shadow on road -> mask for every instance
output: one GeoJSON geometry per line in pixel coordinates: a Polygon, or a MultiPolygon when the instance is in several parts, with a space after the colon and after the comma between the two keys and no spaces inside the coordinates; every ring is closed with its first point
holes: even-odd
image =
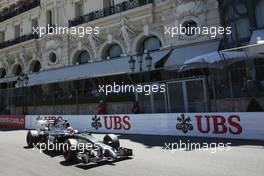
{"type": "Polygon", "coordinates": [[[113,166],[117,165],[115,163],[126,160],[130,160],[134,158],[130,157],[127,157],[129,158],[123,158],[111,161],[103,161],[98,163],[94,163],[84,164],[80,161],[75,161],[71,162],[61,161],[60,164],[64,166],[74,166],[78,168],[86,170],[99,167],[101,166],[110,165],[108,166],[113,166]]]}
{"type": "Polygon", "coordinates": [[[146,148],[159,147],[165,147],[165,144],[172,143],[183,144],[181,143],[189,144],[187,143],[191,144],[193,143],[202,145],[203,144],[228,144],[228,142],[230,146],[243,146],[247,145],[252,146],[262,146],[264,149],[264,141],[256,140],[243,140],[237,139],[217,138],[208,138],[196,137],[176,136],[168,136],[148,135],[133,135],[127,134],[125,135],[119,135],[120,140],[121,139],[125,139],[138,143],[140,143],[146,146],[146,148]]]}
{"type": "Polygon", "coordinates": [[[44,150],[43,153],[51,157],[51,158],[55,157],[62,156],[62,151],[54,151],[44,150]]]}
{"type": "MultiPolygon", "coordinates": [[[[82,160],[78,160],[69,162],[65,161],[61,161],[60,164],[64,166],[74,166],[78,168],[86,170],[102,166],[106,165],[115,166],[115,163],[126,160],[134,159],[132,157],[128,157],[126,158],[121,158],[114,160],[110,161],[106,161],[106,160],[96,163],[83,164],[81,161],[82,160]]],[[[45,154],[53,158],[54,157],[62,156],[63,155],[62,151],[54,151],[42,150],[43,154],[45,154]]],[[[23,148],[28,150],[31,149],[32,151],[32,147],[24,146],[23,148]]],[[[41,147],[37,146],[38,149],[41,149],[39,148],[41,147]]]]}
{"type": "MultiPolygon", "coordinates": [[[[54,151],[56,150],[52,151],[46,150],[42,150],[42,153],[47,155],[48,156],[52,158],[54,157],[61,156],[62,155],[62,151],[54,151]]],[[[24,149],[29,149],[33,150],[33,148],[28,146],[24,146],[24,149]]],[[[39,151],[41,150],[40,146],[38,145],[37,147],[39,151]]],[[[36,148],[35,150],[37,150],[36,148]]]]}

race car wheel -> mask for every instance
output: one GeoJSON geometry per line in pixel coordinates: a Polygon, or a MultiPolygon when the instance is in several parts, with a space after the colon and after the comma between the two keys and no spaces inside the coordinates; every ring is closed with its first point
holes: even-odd
{"type": "Polygon", "coordinates": [[[29,130],[31,131],[28,131],[26,139],[28,147],[32,148],[33,147],[39,142],[39,138],[38,131],[34,130],[29,130]]]}
{"type": "Polygon", "coordinates": [[[77,160],[77,155],[78,151],[77,149],[78,145],[78,141],[75,139],[67,139],[64,143],[63,151],[63,155],[65,159],[65,161],[70,162],[68,161],[73,161],[77,160]]]}
{"type": "Polygon", "coordinates": [[[114,149],[118,149],[120,147],[120,143],[118,137],[116,135],[112,134],[108,134],[107,136],[106,134],[103,140],[104,143],[114,148],[114,149]]]}

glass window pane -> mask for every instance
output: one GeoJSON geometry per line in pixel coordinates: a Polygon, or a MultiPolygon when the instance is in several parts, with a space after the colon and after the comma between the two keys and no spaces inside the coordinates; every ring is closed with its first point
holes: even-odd
{"type": "Polygon", "coordinates": [[[78,55],[77,62],[80,64],[88,63],[89,59],[90,61],[90,56],[88,52],[87,51],[83,51],[78,55]]]}
{"type": "Polygon", "coordinates": [[[144,44],[143,48],[144,46],[144,50],[151,51],[157,50],[160,49],[161,45],[161,44],[160,40],[156,37],[150,37],[152,38],[148,38],[145,40],[143,46],[144,44]]]}
{"type": "Polygon", "coordinates": [[[247,13],[247,9],[245,5],[246,4],[241,3],[239,4],[238,4],[235,6],[237,13],[241,15],[242,14],[246,14],[247,13]]]}
{"type": "Polygon", "coordinates": [[[120,57],[122,53],[122,50],[120,46],[116,44],[112,46],[109,48],[109,57],[112,58],[120,57]]]}
{"type": "Polygon", "coordinates": [[[185,112],[184,101],[183,92],[182,83],[180,82],[176,82],[178,83],[169,83],[168,86],[168,92],[169,102],[170,112],[185,112]]]}
{"type": "Polygon", "coordinates": [[[2,68],[0,71],[0,78],[4,78],[6,75],[6,70],[2,68]]]}
{"type": "Polygon", "coordinates": [[[188,99],[188,111],[191,112],[203,112],[207,109],[205,108],[206,106],[204,96],[204,90],[203,81],[201,80],[197,80],[195,81],[190,81],[186,82],[187,95],[188,99]]]}
{"type": "Polygon", "coordinates": [[[243,38],[248,38],[250,35],[250,26],[248,18],[244,18],[244,19],[239,20],[236,22],[237,26],[237,30],[238,36],[241,40],[243,38]]]}
{"type": "Polygon", "coordinates": [[[140,112],[143,113],[151,113],[151,107],[150,96],[147,96],[142,93],[139,93],[138,96],[138,101],[140,109],[140,112]]]}
{"type": "Polygon", "coordinates": [[[263,11],[264,7],[264,0],[263,0],[259,1],[259,2],[256,7],[256,15],[255,13],[256,17],[257,23],[258,28],[263,28],[264,26],[264,9],[263,11]]]}
{"type": "Polygon", "coordinates": [[[166,111],[166,106],[165,97],[165,93],[156,92],[158,93],[153,93],[154,109],[156,114],[157,113],[165,113],[166,111]]]}

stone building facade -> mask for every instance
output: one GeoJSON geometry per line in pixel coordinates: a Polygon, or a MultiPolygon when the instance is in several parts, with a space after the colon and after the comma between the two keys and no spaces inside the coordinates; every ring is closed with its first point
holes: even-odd
{"type": "MultiPolygon", "coordinates": [[[[46,35],[37,39],[33,38],[7,47],[1,47],[0,52],[1,64],[1,69],[5,69],[7,76],[15,75],[20,66],[24,73],[29,73],[34,71],[34,66],[39,62],[41,66],[40,71],[73,65],[76,54],[82,50],[86,50],[89,54],[92,62],[102,60],[104,52],[110,45],[117,44],[121,47],[123,55],[133,54],[137,52],[144,39],[150,36],[156,36],[161,42],[161,48],[175,47],[210,40],[207,36],[185,37],[180,37],[177,39],[164,35],[164,26],[174,26],[180,23],[182,24],[187,21],[194,20],[198,25],[207,26],[216,26],[220,25],[217,1],[213,0],[186,1],[176,0],[155,0],[154,3],[146,1],[146,5],[131,8],[131,9],[95,20],[87,23],[79,24],[82,26],[96,26],[100,27],[100,35],[90,41],[88,36],[81,38],[77,36],[69,35],[46,35]],[[55,62],[51,62],[49,56],[51,52],[55,53],[57,58],[55,62]],[[121,27],[128,27],[130,30],[125,38],[121,27]]],[[[82,15],[100,10],[104,8],[103,0],[98,1],[86,0],[82,0],[78,1],[74,0],[67,1],[61,0],[41,0],[39,5],[36,7],[0,22],[0,32],[4,34],[4,42],[15,40],[15,33],[16,27],[20,28],[19,36],[30,35],[33,33],[32,28],[35,22],[39,26],[45,27],[48,23],[47,14],[51,12],[52,23],[60,26],[64,26],[68,27],[69,21],[76,18],[75,13],[77,3],[82,3],[82,15]]],[[[0,4],[0,12],[15,4],[29,3],[26,1],[12,1],[2,0],[0,4]]],[[[114,3],[121,3],[125,1],[119,0],[114,3]]],[[[130,2],[137,4],[137,0],[130,2]]]]}
{"type": "MultiPolygon", "coordinates": [[[[211,99],[206,91],[206,80],[204,72],[187,74],[188,79],[180,82],[180,86],[183,90],[183,100],[173,100],[168,97],[177,96],[177,90],[168,87],[178,85],[177,68],[166,70],[164,66],[168,60],[173,59],[180,67],[188,57],[177,56],[178,53],[190,54],[193,48],[193,57],[204,52],[198,52],[200,44],[202,49],[207,51],[212,41],[212,50],[223,48],[221,42],[223,35],[194,35],[189,33],[173,36],[166,34],[165,29],[181,26],[190,27],[220,27],[222,23],[219,13],[219,2],[215,0],[95,0],[0,0],[0,80],[2,96],[1,109],[7,109],[13,113],[20,113],[22,106],[17,100],[23,98],[22,104],[28,108],[28,113],[42,113],[41,106],[48,113],[62,113],[64,108],[67,113],[92,113],[96,102],[90,103],[85,102],[79,103],[83,95],[79,94],[78,90],[89,89],[90,84],[98,84],[103,81],[121,79],[114,76],[110,77],[111,73],[103,75],[99,73],[112,67],[111,60],[124,58],[143,54],[147,50],[154,57],[153,70],[134,73],[131,77],[131,71],[116,73],[118,75],[123,74],[122,79],[128,80],[134,77],[142,79],[142,82],[172,82],[167,85],[169,94],[163,95],[155,102],[156,95],[151,95],[145,103],[144,97],[135,98],[143,102],[144,112],[167,112],[182,111],[187,112],[213,110],[211,99]],[[54,27],[77,28],[84,27],[99,28],[99,34],[85,35],[81,37],[77,34],[45,34],[40,36],[35,33],[34,29],[47,26],[54,27]],[[74,69],[75,75],[79,68],[90,69],[98,64],[102,66],[96,74],[91,72],[84,77],[69,79],[64,76],[59,79],[52,78],[74,69]],[[63,92],[74,92],[79,95],[70,103],[56,105],[57,89],[63,92]],[[23,73],[29,77],[29,84],[27,89],[21,91],[17,84],[17,78],[23,73]],[[42,105],[34,102],[38,99],[45,99],[45,95],[51,95],[52,106],[48,104],[42,105]],[[198,91],[203,93],[198,98],[191,94],[196,87],[200,87],[198,91]],[[154,58],[159,56],[159,52],[169,51],[161,58],[154,58]],[[27,105],[25,98],[30,97],[34,94],[27,105]],[[143,78],[149,73],[152,80],[143,78]],[[189,78],[194,84],[189,86],[189,78]],[[180,104],[181,108],[173,108],[180,104]],[[198,108],[206,105],[207,108],[198,108]],[[56,111],[58,107],[63,110],[56,111]],[[198,76],[194,81],[193,76],[198,76]],[[189,99],[194,99],[190,103],[189,99]]],[[[130,97],[124,102],[116,102],[109,105],[111,113],[129,113],[133,101],[130,97]]],[[[73,97],[72,93],[69,93],[68,97],[73,97]]],[[[129,71],[128,61],[126,66],[129,71]]]]}

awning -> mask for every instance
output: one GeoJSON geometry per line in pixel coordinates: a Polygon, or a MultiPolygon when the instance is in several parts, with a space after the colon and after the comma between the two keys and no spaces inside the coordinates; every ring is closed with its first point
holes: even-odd
{"type": "Polygon", "coordinates": [[[218,50],[220,42],[221,41],[215,40],[214,41],[210,41],[205,43],[201,43],[196,45],[188,46],[180,48],[174,49],[172,53],[169,57],[167,61],[164,66],[164,69],[167,70],[174,70],[178,69],[183,65],[185,61],[195,57],[201,55],[213,52],[218,50]]]}
{"type": "MultiPolygon", "coordinates": [[[[163,59],[163,58],[168,56],[171,50],[161,50],[163,51],[158,51],[150,53],[150,55],[152,58],[152,69],[156,69],[157,63],[163,59]]],[[[147,70],[148,69],[146,65],[148,64],[145,63],[145,59],[147,56],[148,55],[144,54],[143,59],[143,64],[142,66],[143,70],[147,70]]],[[[136,67],[137,68],[139,68],[139,64],[137,62],[136,67]]]]}
{"type": "Polygon", "coordinates": [[[260,29],[262,30],[257,30],[253,31],[250,42],[251,46],[253,44],[257,44],[264,43],[264,29],[260,29]]]}
{"type": "Polygon", "coordinates": [[[102,61],[94,63],[86,64],[74,66],[61,68],[51,70],[43,71],[38,73],[30,74],[29,77],[29,82],[28,86],[38,85],[51,83],[68,81],[85,79],[89,78],[105,76],[106,75],[115,75],[127,73],[129,68],[128,58],[126,57],[124,58],[115,59],[104,61],[102,61]]]}
{"type": "Polygon", "coordinates": [[[245,52],[228,51],[224,52],[218,51],[220,52],[214,52],[198,56],[188,60],[184,62],[184,64],[180,69],[180,71],[185,71],[193,69],[210,68],[216,68],[220,69],[227,65],[233,64],[233,63],[248,59],[247,53],[245,52]]]}
{"type": "Polygon", "coordinates": [[[260,29],[262,30],[255,30],[252,34],[250,42],[251,47],[249,47],[248,52],[250,57],[254,57],[256,58],[260,57],[263,58],[264,56],[264,29],[260,29]]]}
{"type": "MultiPolygon", "coordinates": [[[[107,61],[102,61],[86,64],[81,65],[62,68],[60,68],[52,70],[43,71],[38,73],[30,74],[29,77],[29,82],[28,86],[30,86],[60,82],[61,82],[86,79],[106,76],[117,75],[129,73],[131,72],[129,64],[129,61],[130,57],[122,57],[122,58],[106,60],[107,61]]],[[[152,62],[153,68],[155,67],[155,63],[157,62],[164,57],[169,53],[169,50],[163,50],[165,51],[160,51],[154,52],[150,54],[153,59],[152,62]]],[[[142,65],[144,70],[146,70],[147,69],[145,65],[145,60],[144,58],[143,65],[142,65]]],[[[135,67],[138,68],[138,62],[135,67]]],[[[144,55],[145,59],[146,55],[144,55]]]]}
{"type": "Polygon", "coordinates": [[[15,82],[17,80],[17,76],[11,76],[13,77],[9,77],[1,78],[0,81],[0,85],[2,83],[6,83],[15,82]]]}

